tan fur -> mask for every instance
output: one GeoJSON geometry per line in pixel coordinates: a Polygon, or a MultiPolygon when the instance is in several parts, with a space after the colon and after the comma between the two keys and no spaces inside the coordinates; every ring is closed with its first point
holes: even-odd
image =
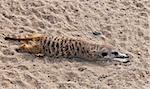
{"type": "Polygon", "coordinates": [[[24,37],[18,36],[8,36],[4,38],[7,40],[13,40],[24,41],[25,43],[20,46],[16,51],[21,52],[25,52],[35,54],[41,54],[46,55],[52,57],[64,57],[71,58],[76,57],[85,59],[90,60],[101,60],[105,57],[103,56],[107,56],[107,54],[110,54],[113,49],[111,46],[99,44],[92,43],[79,39],[70,38],[59,36],[47,36],[39,34],[32,34],[34,35],[29,35],[24,37]]]}

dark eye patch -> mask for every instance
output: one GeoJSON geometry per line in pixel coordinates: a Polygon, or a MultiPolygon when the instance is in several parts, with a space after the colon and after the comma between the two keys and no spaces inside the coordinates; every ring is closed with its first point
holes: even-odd
{"type": "Polygon", "coordinates": [[[118,55],[118,52],[112,52],[112,54],[117,55],[118,55]]]}
{"type": "Polygon", "coordinates": [[[108,53],[107,52],[103,52],[102,55],[103,57],[108,55],[108,53]]]}

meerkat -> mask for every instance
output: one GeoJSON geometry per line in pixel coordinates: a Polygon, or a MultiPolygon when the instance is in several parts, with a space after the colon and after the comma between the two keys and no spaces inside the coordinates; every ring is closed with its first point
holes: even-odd
{"type": "Polygon", "coordinates": [[[15,49],[17,52],[26,53],[37,54],[41,54],[45,56],[54,57],[75,58],[79,58],[84,59],[89,61],[106,60],[117,61],[127,63],[125,62],[129,62],[129,58],[128,54],[122,53],[113,48],[112,46],[103,44],[91,43],[87,41],[80,39],[71,38],[63,36],[54,36],[50,35],[50,36],[39,34],[34,34],[32,35],[23,37],[19,36],[6,36],[5,39],[6,40],[22,41],[24,42],[20,47],[15,49]]]}

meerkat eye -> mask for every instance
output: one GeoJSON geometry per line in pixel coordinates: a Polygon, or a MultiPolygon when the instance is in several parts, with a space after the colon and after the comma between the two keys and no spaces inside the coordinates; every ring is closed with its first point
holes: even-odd
{"type": "Polygon", "coordinates": [[[102,55],[103,57],[108,55],[108,53],[107,52],[103,52],[102,55]]]}
{"type": "Polygon", "coordinates": [[[118,52],[112,52],[112,54],[117,55],[118,55],[118,52]]]}

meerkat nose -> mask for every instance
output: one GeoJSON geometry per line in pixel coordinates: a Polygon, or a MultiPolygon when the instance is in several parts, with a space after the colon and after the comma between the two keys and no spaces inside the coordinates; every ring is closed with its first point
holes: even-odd
{"type": "Polygon", "coordinates": [[[129,58],[130,57],[129,54],[126,54],[126,58],[129,58]]]}

